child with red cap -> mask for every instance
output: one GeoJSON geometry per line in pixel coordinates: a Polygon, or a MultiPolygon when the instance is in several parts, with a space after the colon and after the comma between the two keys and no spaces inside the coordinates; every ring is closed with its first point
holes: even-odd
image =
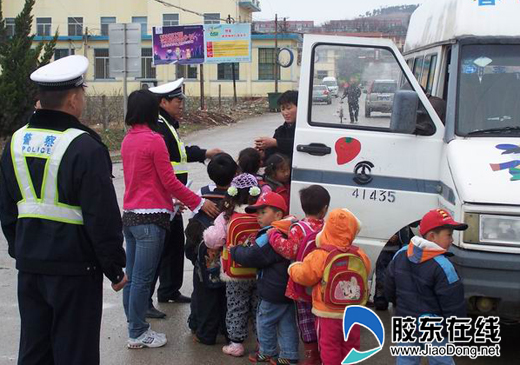
{"type": "Polygon", "coordinates": [[[269,362],[274,365],[279,364],[298,364],[298,352],[299,338],[296,324],[295,307],[293,301],[285,296],[285,292],[288,280],[287,268],[291,262],[275,252],[269,243],[268,230],[279,224],[284,226],[287,222],[281,221],[287,212],[287,205],[283,197],[273,192],[268,192],[260,197],[255,204],[246,208],[247,213],[256,212],[258,223],[263,228],[258,232],[254,245],[249,247],[239,246],[231,248],[231,256],[238,263],[244,266],[258,268],[258,294],[260,298],[257,315],[257,336],[259,344],[259,350],[249,356],[249,360],[254,363],[261,362],[269,362]],[[281,350],[278,355],[278,346],[281,350]]]}
{"type": "MultiPolygon", "coordinates": [[[[426,316],[447,318],[451,316],[466,317],[466,310],[463,285],[453,265],[448,259],[450,255],[448,250],[453,242],[453,230],[465,230],[469,226],[455,221],[447,211],[440,209],[430,210],[422,219],[419,230],[422,237],[415,236],[411,240],[410,244],[402,248],[394,257],[388,267],[385,280],[385,297],[394,304],[396,316],[405,317],[409,316],[417,318],[426,316]]],[[[401,365],[421,364],[421,356],[399,356],[396,363],[401,365]]],[[[430,364],[454,364],[452,356],[437,356],[429,358],[430,364]]],[[[405,344],[411,346],[424,346],[419,341],[405,344]]],[[[443,345],[443,342],[435,345],[443,345]]]]}

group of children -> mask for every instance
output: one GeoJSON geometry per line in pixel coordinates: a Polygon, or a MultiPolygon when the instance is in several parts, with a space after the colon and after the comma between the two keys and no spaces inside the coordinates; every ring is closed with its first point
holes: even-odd
{"type": "MultiPolygon", "coordinates": [[[[219,334],[224,335],[229,343],[222,349],[225,354],[239,357],[245,354],[244,344],[251,319],[258,346],[248,357],[252,363],[298,364],[300,337],[305,347],[305,365],[339,365],[352,349],[360,350],[360,326],[354,326],[345,341],[343,330],[343,312],[347,305],[366,305],[369,296],[368,279],[371,269],[370,260],[362,249],[352,244],[361,227],[361,222],[348,209],[335,209],[328,213],[331,198],[326,189],[318,185],[312,185],[299,191],[301,207],[306,216],[301,220],[289,215],[290,160],[282,154],[272,153],[263,161],[264,155],[255,148],[241,150],[237,163],[228,153],[217,154],[208,165],[208,174],[213,183],[202,188],[200,194],[218,204],[222,213],[214,220],[203,212],[194,215],[186,228],[186,255],[194,264],[194,288],[189,326],[197,342],[208,345],[214,345],[219,334]],[[263,176],[257,175],[262,164],[265,168],[263,176]]],[[[455,228],[461,230],[468,227],[454,221],[446,211],[434,210],[424,216],[419,230],[423,238],[416,237],[394,257],[387,271],[385,295],[396,306],[398,314],[420,317],[424,308],[440,315],[450,314],[465,316],[462,284],[445,255],[452,241],[451,234],[455,228]]],[[[421,359],[401,358],[398,362],[419,364],[421,359]]]]}
{"type": "MultiPolygon", "coordinates": [[[[331,305],[322,298],[324,267],[329,256],[349,252],[363,263],[362,277],[366,278],[370,270],[370,261],[360,249],[350,250],[350,246],[361,225],[354,215],[346,210],[335,210],[330,213],[326,225],[324,221],[330,202],[330,195],[322,186],[312,185],[300,191],[300,201],[306,218],[300,220],[288,215],[289,209],[288,174],[284,173],[286,161],[281,155],[271,155],[272,165],[266,162],[266,174],[262,177],[255,175],[258,164],[253,160],[258,157],[253,150],[247,149],[241,152],[237,165],[227,153],[215,156],[208,165],[208,174],[214,183],[201,189],[202,196],[219,202],[223,212],[213,221],[202,212],[195,215],[186,227],[187,255],[195,265],[193,303],[189,323],[197,342],[210,345],[215,343],[218,333],[225,335],[229,342],[223,349],[224,354],[243,357],[245,351],[243,343],[247,337],[250,318],[257,337],[258,349],[249,355],[249,361],[277,364],[298,364],[300,336],[305,344],[306,364],[339,364],[342,354],[360,346],[359,329],[352,331],[348,342],[343,341],[342,322],[343,304],[331,305]],[[312,299],[305,287],[313,288],[312,299]],[[307,246],[311,248],[302,256],[307,246]]],[[[358,285],[350,299],[362,300],[367,296],[358,285]]],[[[345,298],[351,294],[342,292],[345,298]]]]}

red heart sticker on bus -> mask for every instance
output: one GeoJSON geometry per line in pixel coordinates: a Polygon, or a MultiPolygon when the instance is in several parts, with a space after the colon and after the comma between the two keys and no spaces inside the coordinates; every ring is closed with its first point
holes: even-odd
{"type": "Polygon", "coordinates": [[[337,153],[337,161],[338,165],[342,165],[347,163],[351,161],[358,156],[361,150],[361,143],[356,139],[348,137],[343,137],[338,139],[335,145],[336,155],[337,153]]]}

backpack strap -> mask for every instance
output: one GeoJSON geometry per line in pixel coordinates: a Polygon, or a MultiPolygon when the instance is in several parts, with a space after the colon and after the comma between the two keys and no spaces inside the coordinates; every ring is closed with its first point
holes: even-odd
{"type": "Polygon", "coordinates": [[[307,236],[315,232],[310,226],[309,224],[303,221],[298,221],[293,224],[293,226],[296,225],[300,227],[306,236],[307,236]]]}

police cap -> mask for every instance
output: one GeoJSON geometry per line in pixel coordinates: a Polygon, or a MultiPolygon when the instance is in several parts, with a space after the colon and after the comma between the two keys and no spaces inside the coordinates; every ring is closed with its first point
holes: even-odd
{"type": "Polygon", "coordinates": [[[88,68],[89,62],[86,57],[79,55],[72,55],[60,59],[39,68],[30,75],[31,80],[35,82],[41,89],[52,91],[58,91],[71,89],[86,86],[84,76],[88,68]]]}
{"type": "Polygon", "coordinates": [[[162,98],[172,99],[177,98],[184,99],[184,95],[182,91],[182,86],[185,78],[180,78],[172,82],[168,83],[155,87],[150,88],[149,91],[157,95],[162,98]]]}

